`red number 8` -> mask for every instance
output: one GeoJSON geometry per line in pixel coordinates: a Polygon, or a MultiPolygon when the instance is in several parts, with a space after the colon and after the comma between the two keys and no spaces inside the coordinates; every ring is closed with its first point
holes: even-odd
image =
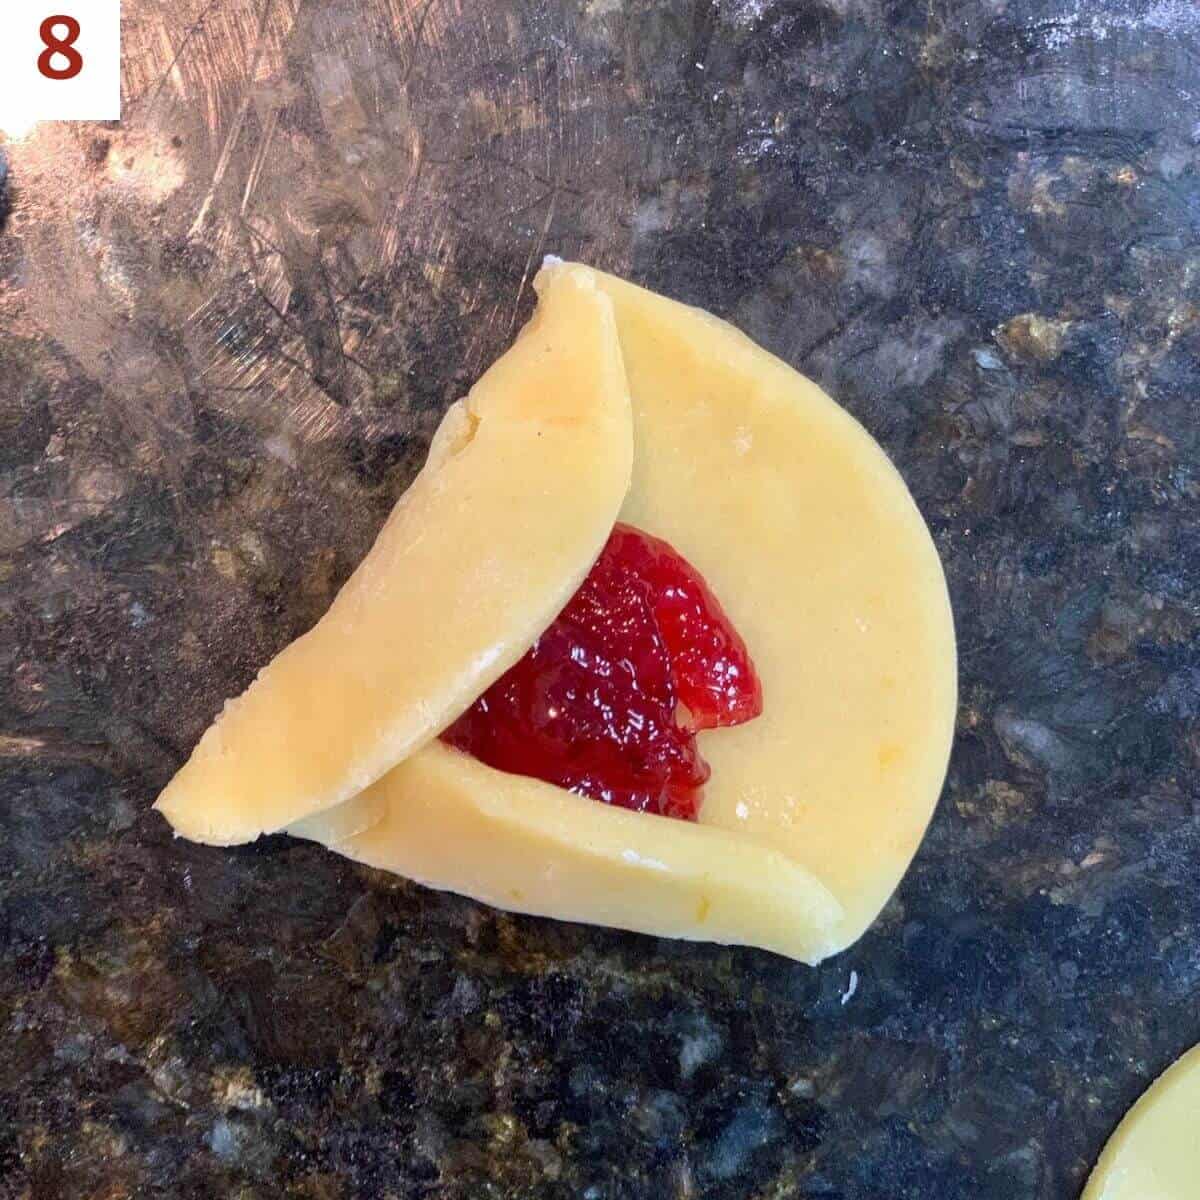
{"type": "Polygon", "coordinates": [[[75,18],[65,15],[52,15],[43,20],[39,28],[39,35],[46,48],[37,58],[37,66],[40,73],[49,79],[62,80],[73,78],[81,72],[83,67],[83,57],[73,46],[80,34],[80,24],[75,18]],[[67,59],[67,67],[52,66],[52,58],[56,53],[67,59]],[[67,30],[66,36],[60,39],[54,35],[55,25],[64,25],[67,30]]]}

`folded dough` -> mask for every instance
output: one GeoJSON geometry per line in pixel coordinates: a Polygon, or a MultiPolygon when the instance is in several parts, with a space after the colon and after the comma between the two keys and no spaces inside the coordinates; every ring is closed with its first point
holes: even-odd
{"type": "MultiPolygon", "coordinates": [[[[852,943],[874,919],[906,870],[931,816],[945,774],[956,709],[955,643],[945,580],[931,538],[899,474],[867,432],[818,388],[723,321],[602,274],[599,286],[612,299],[633,401],[635,441],[633,480],[620,519],[666,539],[703,574],[751,649],[764,686],[764,713],[746,725],[700,733],[700,750],[713,767],[696,831],[578,799],[538,781],[506,776],[434,744],[397,767],[372,790],[388,801],[385,821],[333,848],[347,856],[508,908],[668,935],[755,945],[813,962],[852,943]],[[446,822],[457,832],[442,854],[430,846],[446,822]],[[463,837],[471,828],[488,830],[478,846],[463,837]]],[[[570,267],[543,270],[542,285],[570,267]]]]}
{"type": "Polygon", "coordinates": [[[869,434],[817,387],[722,321],[586,267],[554,263],[538,275],[538,317],[439,429],[427,466],[388,522],[376,546],[313,632],[283,652],[210,731],[158,804],[179,833],[204,841],[239,841],[288,825],[348,857],[510,909],[666,935],[760,946],[812,963],[851,944],[873,920],[905,872],[927,825],[945,774],[956,708],[955,644],[945,580],[931,538],[899,474],[869,434]],[[698,734],[712,773],[697,825],[616,809],[537,780],[501,773],[432,739],[533,643],[577,588],[619,514],[620,518],[670,542],[705,578],[750,648],[764,686],[764,713],[748,724],[698,734]]]}
{"type": "MultiPolygon", "coordinates": [[[[572,267],[545,281],[537,313],[514,345],[447,414],[433,441],[427,464],[392,512],[372,549],[315,628],[279,653],[241,696],[229,702],[155,805],[179,834],[197,841],[221,844],[244,842],[323,812],[348,800],[444,728],[526,651],[580,585],[611,530],[629,482],[632,449],[629,400],[610,303],[586,268],[572,267]]],[[[340,813],[325,832],[357,823],[340,813]]]]}

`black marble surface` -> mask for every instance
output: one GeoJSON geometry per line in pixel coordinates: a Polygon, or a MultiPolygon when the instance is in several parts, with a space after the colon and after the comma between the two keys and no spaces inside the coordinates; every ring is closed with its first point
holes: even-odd
{"type": "Polygon", "coordinates": [[[1200,11],[1188,0],[528,0],[125,0],[125,120],[119,125],[40,126],[8,144],[12,206],[0,254],[0,1197],[60,1197],[819,1198],[834,1200],[1073,1199],[1110,1130],[1150,1078],[1200,1037],[1199,731],[1200,11]],[[962,706],[950,778],[928,838],[898,894],[862,942],[816,971],[773,957],[508,916],[372,872],[283,837],[232,851],[175,843],[149,803],[227,695],[321,612],[418,465],[441,411],[506,344],[530,305],[529,275],[545,251],[588,259],[727,316],[839,397],[893,454],[934,531],[951,583],[961,640],[962,706]]]}

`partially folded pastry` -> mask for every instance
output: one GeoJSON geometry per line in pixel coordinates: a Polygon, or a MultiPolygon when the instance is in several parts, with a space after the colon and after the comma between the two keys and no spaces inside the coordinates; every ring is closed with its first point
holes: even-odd
{"type": "Polygon", "coordinates": [[[539,310],[515,344],[445,417],[424,468],[323,620],[275,659],[211,727],[157,804],[181,836],[224,845],[287,829],[362,862],[514,910],[680,937],[756,945],[812,963],[851,944],[873,920],[907,868],[931,815],[946,769],[956,706],[955,642],[945,582],[930,536],[900,477],[870,435],[816,387],[722,321],[577,264],[552,264],[538,275],[539,310]]]}

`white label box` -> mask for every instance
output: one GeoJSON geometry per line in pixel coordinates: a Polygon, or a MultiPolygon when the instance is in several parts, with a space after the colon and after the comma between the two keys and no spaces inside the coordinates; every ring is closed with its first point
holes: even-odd
{"type": "Polygon", "coordinates": [[[120,118],[120,0],[0,0],[0,129],[14,137],[42,120],[114,120],[120,118]]]}

